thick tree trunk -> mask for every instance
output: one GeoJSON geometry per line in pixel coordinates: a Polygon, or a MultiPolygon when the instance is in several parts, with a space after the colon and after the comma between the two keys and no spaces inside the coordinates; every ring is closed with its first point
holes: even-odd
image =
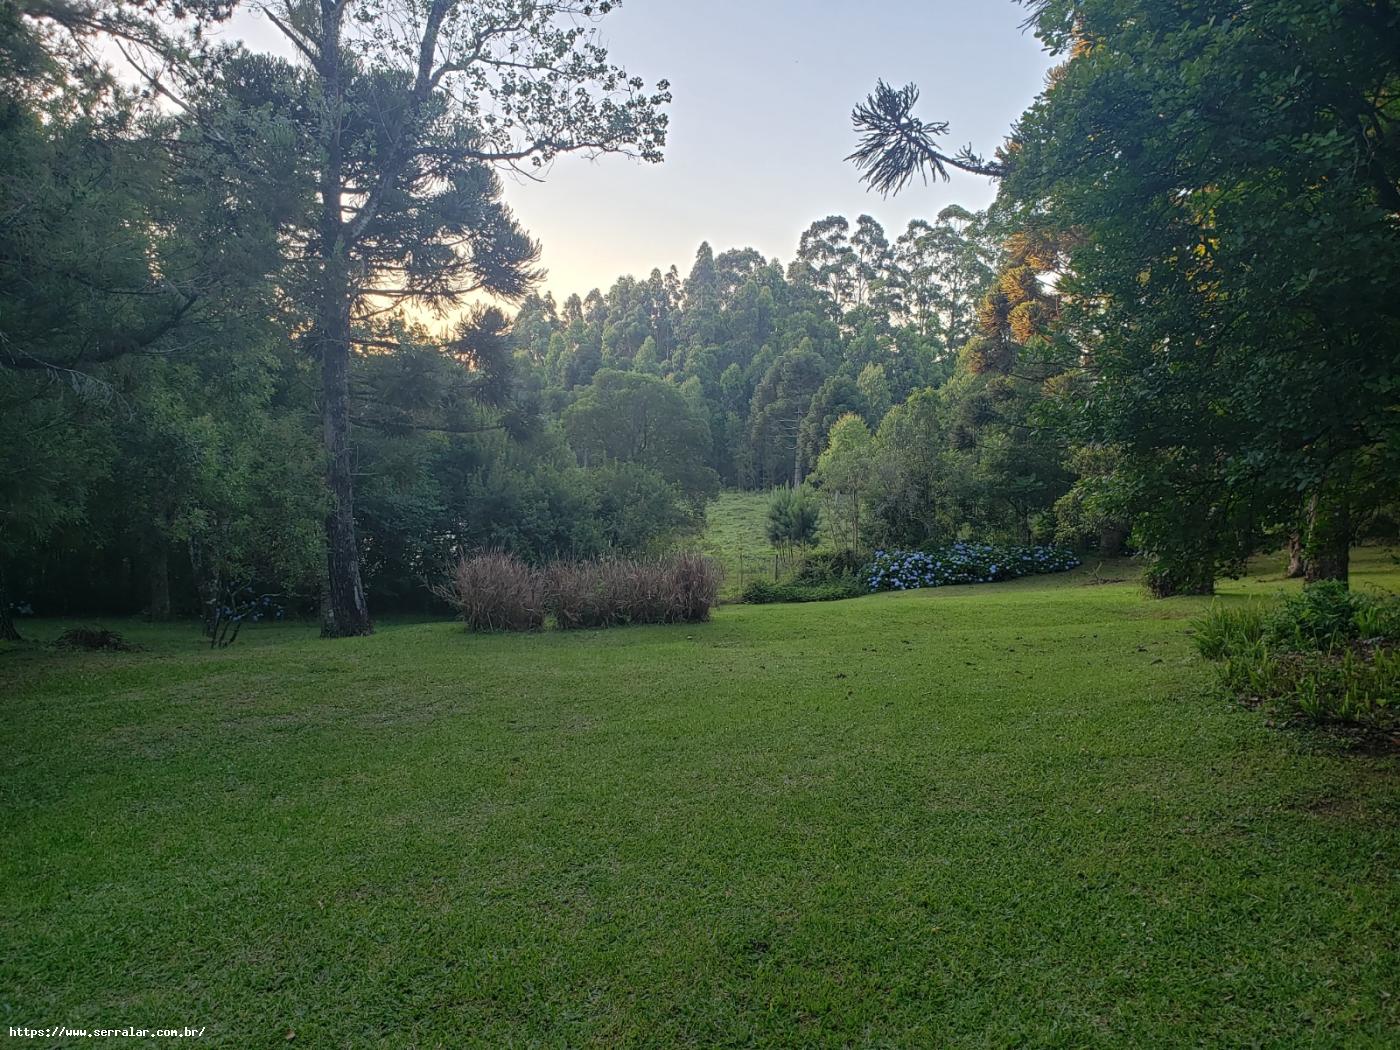
{"type": "Polygon", "coordinates": [[[322,625],[322,637],[345,637],[371,634],[372,628],[362,583],[354,517],[354,487],[349,408],[350,316],[353,292],[349,270],[349,247],[342,209],[345,179],[341,141],[344,87],[341,75],[340,11],[326,0],[322,0],[322,39],[320,43],[324,95],[321,134],[324,157],[319,182],[321,213],[318,231],[321,274],[314,333],[322,367],[322,410],[327,459],[327,482],[332,501],[326,522],[327,546],[327,592],[322,625]]]}
{"type": "MultiPolygon", "coordinates": [[[[327,480],[332,505],[327,516],[327,551],[328,617],[323,619],[322,634],[327,637],[345,637],[371,634],[373,629],[363,588],[354,518],[353,463],[350,435],[349,400],[349,372],[348,291],[342,281],[340,288],[340,302],[326,302],[318,328],[322,358],[324,435],[327,454],[327,480]]],[[[329,284],[333,284],[335,275],[343,269],[337,260],[328,260],[329,284]]]]}
{"type": "Polygon", "coordinates": [[[1099,553],[1104,557],[1117,557],[1122,554],[1129,530],[1118,524],[1104,525],[1100,530],[1099,553]]]}
{"type": "Polygon", "coordinates": [[[168,547],[162,540],[152,552],[149,570],[150,595],[149,616],[153,622],[165,622],[171,618],[171,607],[168,547]]]}
{"type": "Polygon", "coordinates": [[[10,606],[10,599],[3,566],[0,566],[0,640],[9,641],[22,641],[21,637],[14,622],[10,606]]]}
{"type": "Polygon", "coordinates": [[[1301,534],[1295,531],[1289,534],[1288,552],[1289,558],[1285,574],[1288,579],[1302,578],[1306,571],[1306,560],[1304,554],[1304,547],[1301,534]]]}
{"type": "Polygon", "coordinates": [[[1339,581],[1346,585],[1349,575],[1349,554],[1352,538],[1350,509],[1344,497],[1333,503],[1315,496],[1310,507],[1309,538],[1304,576],[1305,582],[1309,584],[1324,581],[1339,581]]]}

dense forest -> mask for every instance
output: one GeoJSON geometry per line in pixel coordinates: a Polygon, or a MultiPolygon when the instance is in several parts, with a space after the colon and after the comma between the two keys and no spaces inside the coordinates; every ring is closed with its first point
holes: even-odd
{"type": "Polygon", "coordinates": [[[1292,545],[1296,574],[1346,579],[1349,544],[1395,528],[1400,384],[1400,151],[1392,44],[1400,30],[1369,5],[1296,2],[1231,13],[1226,32],[1209,4],[1158,24],[1159,4],[1039,3],[1033,26],[1063,63],[993,159],[939,152],[946,126],[916,117],[918,89],[881,87],[854,113],[864,176],[883,193],[960,168],[1001,180],[1001,197],[988,213],[949,207],[893,236],[869,216],[820,218],[805,231],[787,264],[745,247],[700,247],[685,274],[674,265],[559,301],[540,292],[539,248],[503,201],[498,166],[544,162],[566,151],[661,159],[669,88],[632,79],[565,17],[597,14],[588,3],[430,5],[417,50],[355,24],[295,10],[278,26],[306,61],[294,63],[211,42],[199,28],[228,14],[223,5],[8,5],[0,61],[0,614],[13,634],[12,613],[143,612],[155,620],[269,596],[287,612],[320,612],[331,635],[367,632],[371,610],[422,606],[443,567],[464,552],[500,548],[537,562],[683,543],[720,487],[812,486],[827,496],[829,536],[856,549],[965,540],[1054,543],[1143,554],[1155,593],[1203,592],[1257,551],[1292,545]],[[112,40],[137,74],[116,78],[93,50],[96,38],[112,40]]]}

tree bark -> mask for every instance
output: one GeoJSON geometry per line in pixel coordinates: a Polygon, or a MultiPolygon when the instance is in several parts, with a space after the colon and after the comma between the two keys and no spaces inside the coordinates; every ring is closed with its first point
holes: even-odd
{"type": "Polygon", "coordinates": [[[327,517],[327,549],[328,615],[322,626],[323,637],[341,637],[368,635],[373,631],[363,588],[354,518],[353,465],[350,435],[348,374],[349,370],[349,341],[338,339],[332,334],[322,333],[324,428],[327,455],[327,481],[331,496],[331,507],[327,517]]]}
{"type": "Polygon", "coordinates": [[[1102,526],[1100,530],[1099,553],[1105,557],[1117,557],[1122,554],[1127,537],[1127,529],[1116,523],[1102,526]]]}
{"type": "Polygon", "coordinates": [[[1285,574],[1287,579],[1295,579],[1304,577],[1306,570],[1306,560],[1304,554],[1304,547],[1301,534],[1296,531],[1289,534],[1288,550],[1289,558],[1285,574]]]}
{"type": "Polygon", "coordinates": [[[23,641],[14,622],[10,606],[10,599],[3,566],[0,566],[0,640],[9,641],[23,641]]]}
{"type": "Polygon", "coordinates": [[[154,622],[165,622],[171,618],[171,607],[168,547],[162,539],[151,553],[149,572],[150,595],[149,618],[154,622]]]}
{"type": "Polygon", "coordinates": [[[1343,491],[1330,500],[1316,493],[1309,504],[1309,531],[1304,578],[1307,584],[1325,581],[1339,581],[1347,585],[1349,574],[1349,553],[1352,540],[1352,526],[1349,502],[1343,491]]]}
{"type": "Polygon", "coordinates": [[[322,34],[320,54],[324,93],[321,134],[324,157],[318,186],[322,209],[319,223],[320,285],[314,329],[315,342],[321,358],[323,427],[327,456],[327,483],[332,502],[326,521],[328,599],[322,625],[322,637],[358,636],[373,633],[363,588],[354,519],[353,464],[350,436],[349,396],[351,281],[343,210],[344,164],[341,142],[343,115],[342,53],[340,35],[341,7],[322,0],[322,34]]]}

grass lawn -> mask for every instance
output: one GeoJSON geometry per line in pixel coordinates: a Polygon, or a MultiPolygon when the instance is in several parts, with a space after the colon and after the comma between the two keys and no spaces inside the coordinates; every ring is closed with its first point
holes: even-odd
{"type": "MultiPolygon", "coordinates": [[[[450,624],[386,625],[370,639],[322,643],[308,627],[253,628],[230,651],[203,650],[192,629],[119,625],[146,653],[68,655],[36,646],[0,648],[4,796],[2,1025],[203,1026],[211,1046],[389,1046],[1393,1046],[1400,1017],[1400,806],[1395,759],[1343,753],[1220,698],[1186,631],[1202,600],[1147,601],[1132,583],[1091,586],[1087,569],[1060,576],[801,606],[723,607],[710,625],[478,638],[450,624]]],[[[1400,588],[1395,561],[1375,550],[1361,553],[1356,578],[1400,588]]],[[[1226,601],[1278,589],[1277,580],[1225,583],[1226,601]]],[[[53,637],[63,624],[29,624],[34,637],[53,637]]]]}

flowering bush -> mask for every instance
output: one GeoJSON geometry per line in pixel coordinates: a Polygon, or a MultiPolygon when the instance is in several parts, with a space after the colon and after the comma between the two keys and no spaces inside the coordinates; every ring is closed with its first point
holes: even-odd
{"type": "Polygon", "coordinates": [[[1061,548],[1039,547],[997,546],[962,542],[930,551],[877,551],[865,577],[871,591],[904,590],[948,585],[991,582],[1038,574],[1062,572],[1076,567],[1081,563],[1072,552],[1061,548]]]}

